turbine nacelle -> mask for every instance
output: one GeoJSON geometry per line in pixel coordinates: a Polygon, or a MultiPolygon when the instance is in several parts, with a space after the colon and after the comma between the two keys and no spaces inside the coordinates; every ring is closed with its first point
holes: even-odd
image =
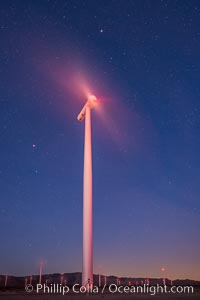
{"type": "Polygon", "coordinates": [[[88,96],[86,104],[84,106],[79,114],[77,118],[79,122],[80,121],[83,121],[85,117],[86,112],[86,108],[88,108],[92,109],[97,103],[97,98],[93,95],[89,95],[91,96],[88,96]]]}

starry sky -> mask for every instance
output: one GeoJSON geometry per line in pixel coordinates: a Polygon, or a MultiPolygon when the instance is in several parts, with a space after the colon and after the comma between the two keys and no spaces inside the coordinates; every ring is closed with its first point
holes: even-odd
{"type": "Polygon", "coordinates": [[[1,274],[23,275],[38,273],[40,260],[44,261],[44,273],[82,271],[82,187],[84,123],[79,123],[76,118],[85,102],[85,90],[88,89],[99,98],[99,106],[92,113],[93,151],[94,271],[110,275],[162,277],[161,267],[165,267],[166,277],[200,279],[200,244],[199,231],[200,221],[199,186],[200,170],[200,123],[199,119],[200,109],[200,5],[199,1],[166,0],[111,0],[107,1],[77,0],[40,0],[1,0],[0,5],[0,194],[0,224],[1,232],[0,255],[1,274]]]}

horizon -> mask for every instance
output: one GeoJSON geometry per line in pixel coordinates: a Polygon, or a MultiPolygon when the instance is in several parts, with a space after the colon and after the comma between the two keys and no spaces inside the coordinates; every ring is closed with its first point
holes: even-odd
{"type": "MultiPolygon", "coordinates": [[[[123,276],[111,274],[112,275],[104,274],[94,273],[93,276],[97,276],[97,278],[100,274],[100,276],[109,278],[110,277],[114,277],[118,279],[147,279],[148,277],[148,280],[163,280],[163,277],[154,277],[132,276],[123,276]]],[[[33,273],[33,274],[20,275],[6,274],[0,274],[0,276],[5,277],[5,276],[17,278],[28,278],[32,276],[37,277],[41,276],[40,275],[38,271],[38,274],[33,273]]],[[[44,273],[43,272],[42,277],[54,275],[67,275],[78,274],[82,274],[82,272],[78,272],[67,272],[61,273],[57,272],[51,273],[44,273]]],[[[165,280],[180,281],[191,281],[200,282],[200,280],[199,279],[181,278],[173,278],[165,277],[165,280]]],[[[53,284],[55,283],[50,283],[53,284]]]]}
{"type": "Polygon", "coordinates": [[[200,222],[200,155],[200,100],[199,76],[200,64],[200,2],[195,0],[171,1],[136,0],[118,1],[44,0],[40,1],[24,0],[2,0],[0,6],[1,21],[0,28],[1,41],[0,82],[1,98],[0,121],[1,135],[0,144],[0,225],[2,232],[0,251],[1,272],[5,274],[27,274],[39,271],[39,263],[44,262],[44,272],[82,270],[83,220],[83,192],[84,122],[78,122],[77,117],[89,95],[95,95],[99,101],[92,111],[93,199],[93,273],[111,274],[137,274],[141,277],[162,277],[200,279],[200,238],[199,234],[200,222]]]}
{"type": "MultiPolygon", "coordinates": [[[[144,279],[146,278],[156,280],[163,279],[163,277],[168,280],[176,281],[177,280],[188,280],[193,281],[200,282],[200,279],[196,278],[197,279],[187,278],[174,278],[167,276],[159,276],[155,277],[149,276],[141,276],[125,275],[121,275],[98,273],[93,273],[93,276],[99,276],[97,275],[109,277],[124,278],[140,279],[144,279]]],[[[40,277],[39,271],[38,269],[38,273],[22,274],[19,275],[15,274],[0,274],[0,276],[4,277],[7,276],[19,278],[24,278],[32,276],[40,277]]],[[[76,271],[74,272],[57,272],[45,273],[47,272],[42,273],[42,277],[45,276],[52,275],[56,275],[75,274],[82,274],[82,272],[80,271],[76,271]]],[[[163,275],[162,273],[161,275],[163,275]]]]}

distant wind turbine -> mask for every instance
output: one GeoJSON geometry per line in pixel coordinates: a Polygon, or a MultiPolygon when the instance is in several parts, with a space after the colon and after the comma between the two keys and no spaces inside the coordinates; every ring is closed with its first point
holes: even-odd
{"type": "Polygon", "coordinates": [[[44,264],[41,260],[40,264],[39,275],[39,284],[42,284],[42,276],[43,266],[44,264]]]}
{"type": "Polygon", "coordinates": [[[166,285],[166,281],[165,277],[164,273],[165,275],[165,267],[162,267],[161,270],[163,273],[163,285],[166,285]]]}
{"type": "Polygon", "coordinates": [[[8,277],[8,275],[5,275],[5,287],[7,287],[8,277]]]}

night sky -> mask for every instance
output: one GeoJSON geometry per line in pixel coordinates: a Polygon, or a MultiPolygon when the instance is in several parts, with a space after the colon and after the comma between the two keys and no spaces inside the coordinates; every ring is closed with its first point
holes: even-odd
{"type": "Polygon", "coordinates": [[[0,191],[0,225],[1,231],[0,254],[0,274],[23,275],[37,273],[40,260],[45,261],[44,272],[73,272],[82,270],[82,190],[84,123],[78,122],[76,118],[85,102],[85,90],[87,89],[98,97],[99,105],[92,113],[93,149],[94,272],[110,275],[162,277],[161,267],[166,267],[166,277],[200,279],[200,239],[199,235],[200,221],[200,157],[200,1],[123,0],[95,1],[0,0],[0,191]]]}

